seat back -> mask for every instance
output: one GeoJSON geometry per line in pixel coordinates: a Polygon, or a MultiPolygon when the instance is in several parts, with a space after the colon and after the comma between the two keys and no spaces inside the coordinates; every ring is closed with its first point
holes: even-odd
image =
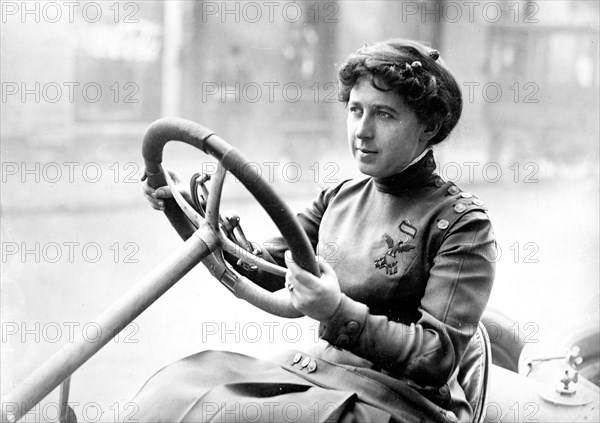
{"type": "Polygon", "coordinates": [[[485,414],[485,406],[489,382],[491,363],[491,345],[488,334],[484,325],[480,322],[461,361],[458,377],[458,382],[463,389],[467,400],[471,406],[473,411],[473,422],[479,423],[483,421],[485,414]]]}

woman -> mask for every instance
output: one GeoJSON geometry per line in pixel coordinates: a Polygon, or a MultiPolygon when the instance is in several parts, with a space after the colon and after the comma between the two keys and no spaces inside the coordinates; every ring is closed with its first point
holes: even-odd
{"type": "MultiPolygon", "coordinates": [[[[340,100],[347,105],[348,143],[359,170],[369,178],[344,182],[323,191],[308,209],[297,215],[318,255],[320,246],[333,243],[340,248],[331,264],[319,259],[321,277],[310,275],[286,256],[287,271],[285,285],[296,309],[320,322],[319,336],[328,343],[314,352],[285,354],[270,363],[228,353],[201,353],[164,368],[148,382],[135,401],[147,406],[142,417],[159,421],[238,420],[265,421],[470,421],[474,413],[458,380],[468,363],[462,360],[489,298],[494,274],[491,251],[496,245],[483,202],[436,175],[432,147],[447,138],[461,116],[462,104],[460,88],[435,51],[413,41],[393,40],[361,48],[339,68],[340,100]],[[160,384],[178,379],[176,391],[159,404],[149,399],[160,384]]],[[[154,208],[162,209],[162,199],[170,196],[167,188],[158,193],[146,185],[145,193],[154,208]]],[[[258,278],[257,282],[276,288],[272,283],[258,278]]]]}

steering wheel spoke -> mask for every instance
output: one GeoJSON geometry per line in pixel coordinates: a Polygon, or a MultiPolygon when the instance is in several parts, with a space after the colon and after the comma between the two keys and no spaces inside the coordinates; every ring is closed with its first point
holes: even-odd
{"type": "Polygon", "coordinates": [[[276,276],[285,277],[286,269],[253,254],[229,239],[221,232],[219,236],[223,250],[227,252],[246,263],[257,266],[256,267],[260,270],[270,273],[276,276]]]}
{"type": "Polygon", "coordinates": [[[208,194],[206,210],[206,221],[215,231],[219,232],[220,218],[220,214],[219,214],[222,191],[226,175],[226,169],[223,167],[221,162],[219,162],[217,168],[216,174],[212,179],[210,190],[208,194]]]}

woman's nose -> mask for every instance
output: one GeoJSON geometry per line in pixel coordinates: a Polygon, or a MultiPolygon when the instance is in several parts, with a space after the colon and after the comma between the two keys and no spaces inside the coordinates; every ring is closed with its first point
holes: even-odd
{"type": "Polygon", "coordinates": [[[365,113],[356,123],[355,130],[355,134],[356,138],[361,139],[372,138],[374,131],[372,121],[365,113]]]}

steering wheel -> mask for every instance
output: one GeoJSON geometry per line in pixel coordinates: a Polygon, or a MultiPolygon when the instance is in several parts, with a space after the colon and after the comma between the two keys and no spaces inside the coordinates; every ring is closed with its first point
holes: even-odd
{"type": "Polygon", "coordinates": [[[273,292],[268,291],[231,269],[224,261],[222,252],[224,250],[246,261],[251,261],[266,271],[281,275],[285,270],[251,254],[231,241],[219,226],[219,211],[221,194],[226,170],[235,175],[261,205],[276,225],[292,253],[294,260],[299,266],[315,275],[320,275],[312,248],[306,234],[291,210],[262,178],[258,172],[241,153],[209,129],[194,122],[177,118],[163,118],[152,123],[144,136],[142,153],[146,168],[145,173],[149,186],[156,189],[171,182],[168,173],[163,170],[162,163],[163,149],[167,142],[177,140],[193,146],[210,155],[220,162],[216,176],[213,180],[206,210],[206,219],[202,219],[196,212],[181,196],[176,189],[172,189],[174,198],[165,199],[165,214],[181,238],[186,240],[194,234],[200,237],[208,247],[210,253],[201,259],[212,275],[229,289],[237,297],[245,300],[257,307],[274,315],[291,318],[301,317],[304,315],[294,308],[285,289],[273,292]]]}

